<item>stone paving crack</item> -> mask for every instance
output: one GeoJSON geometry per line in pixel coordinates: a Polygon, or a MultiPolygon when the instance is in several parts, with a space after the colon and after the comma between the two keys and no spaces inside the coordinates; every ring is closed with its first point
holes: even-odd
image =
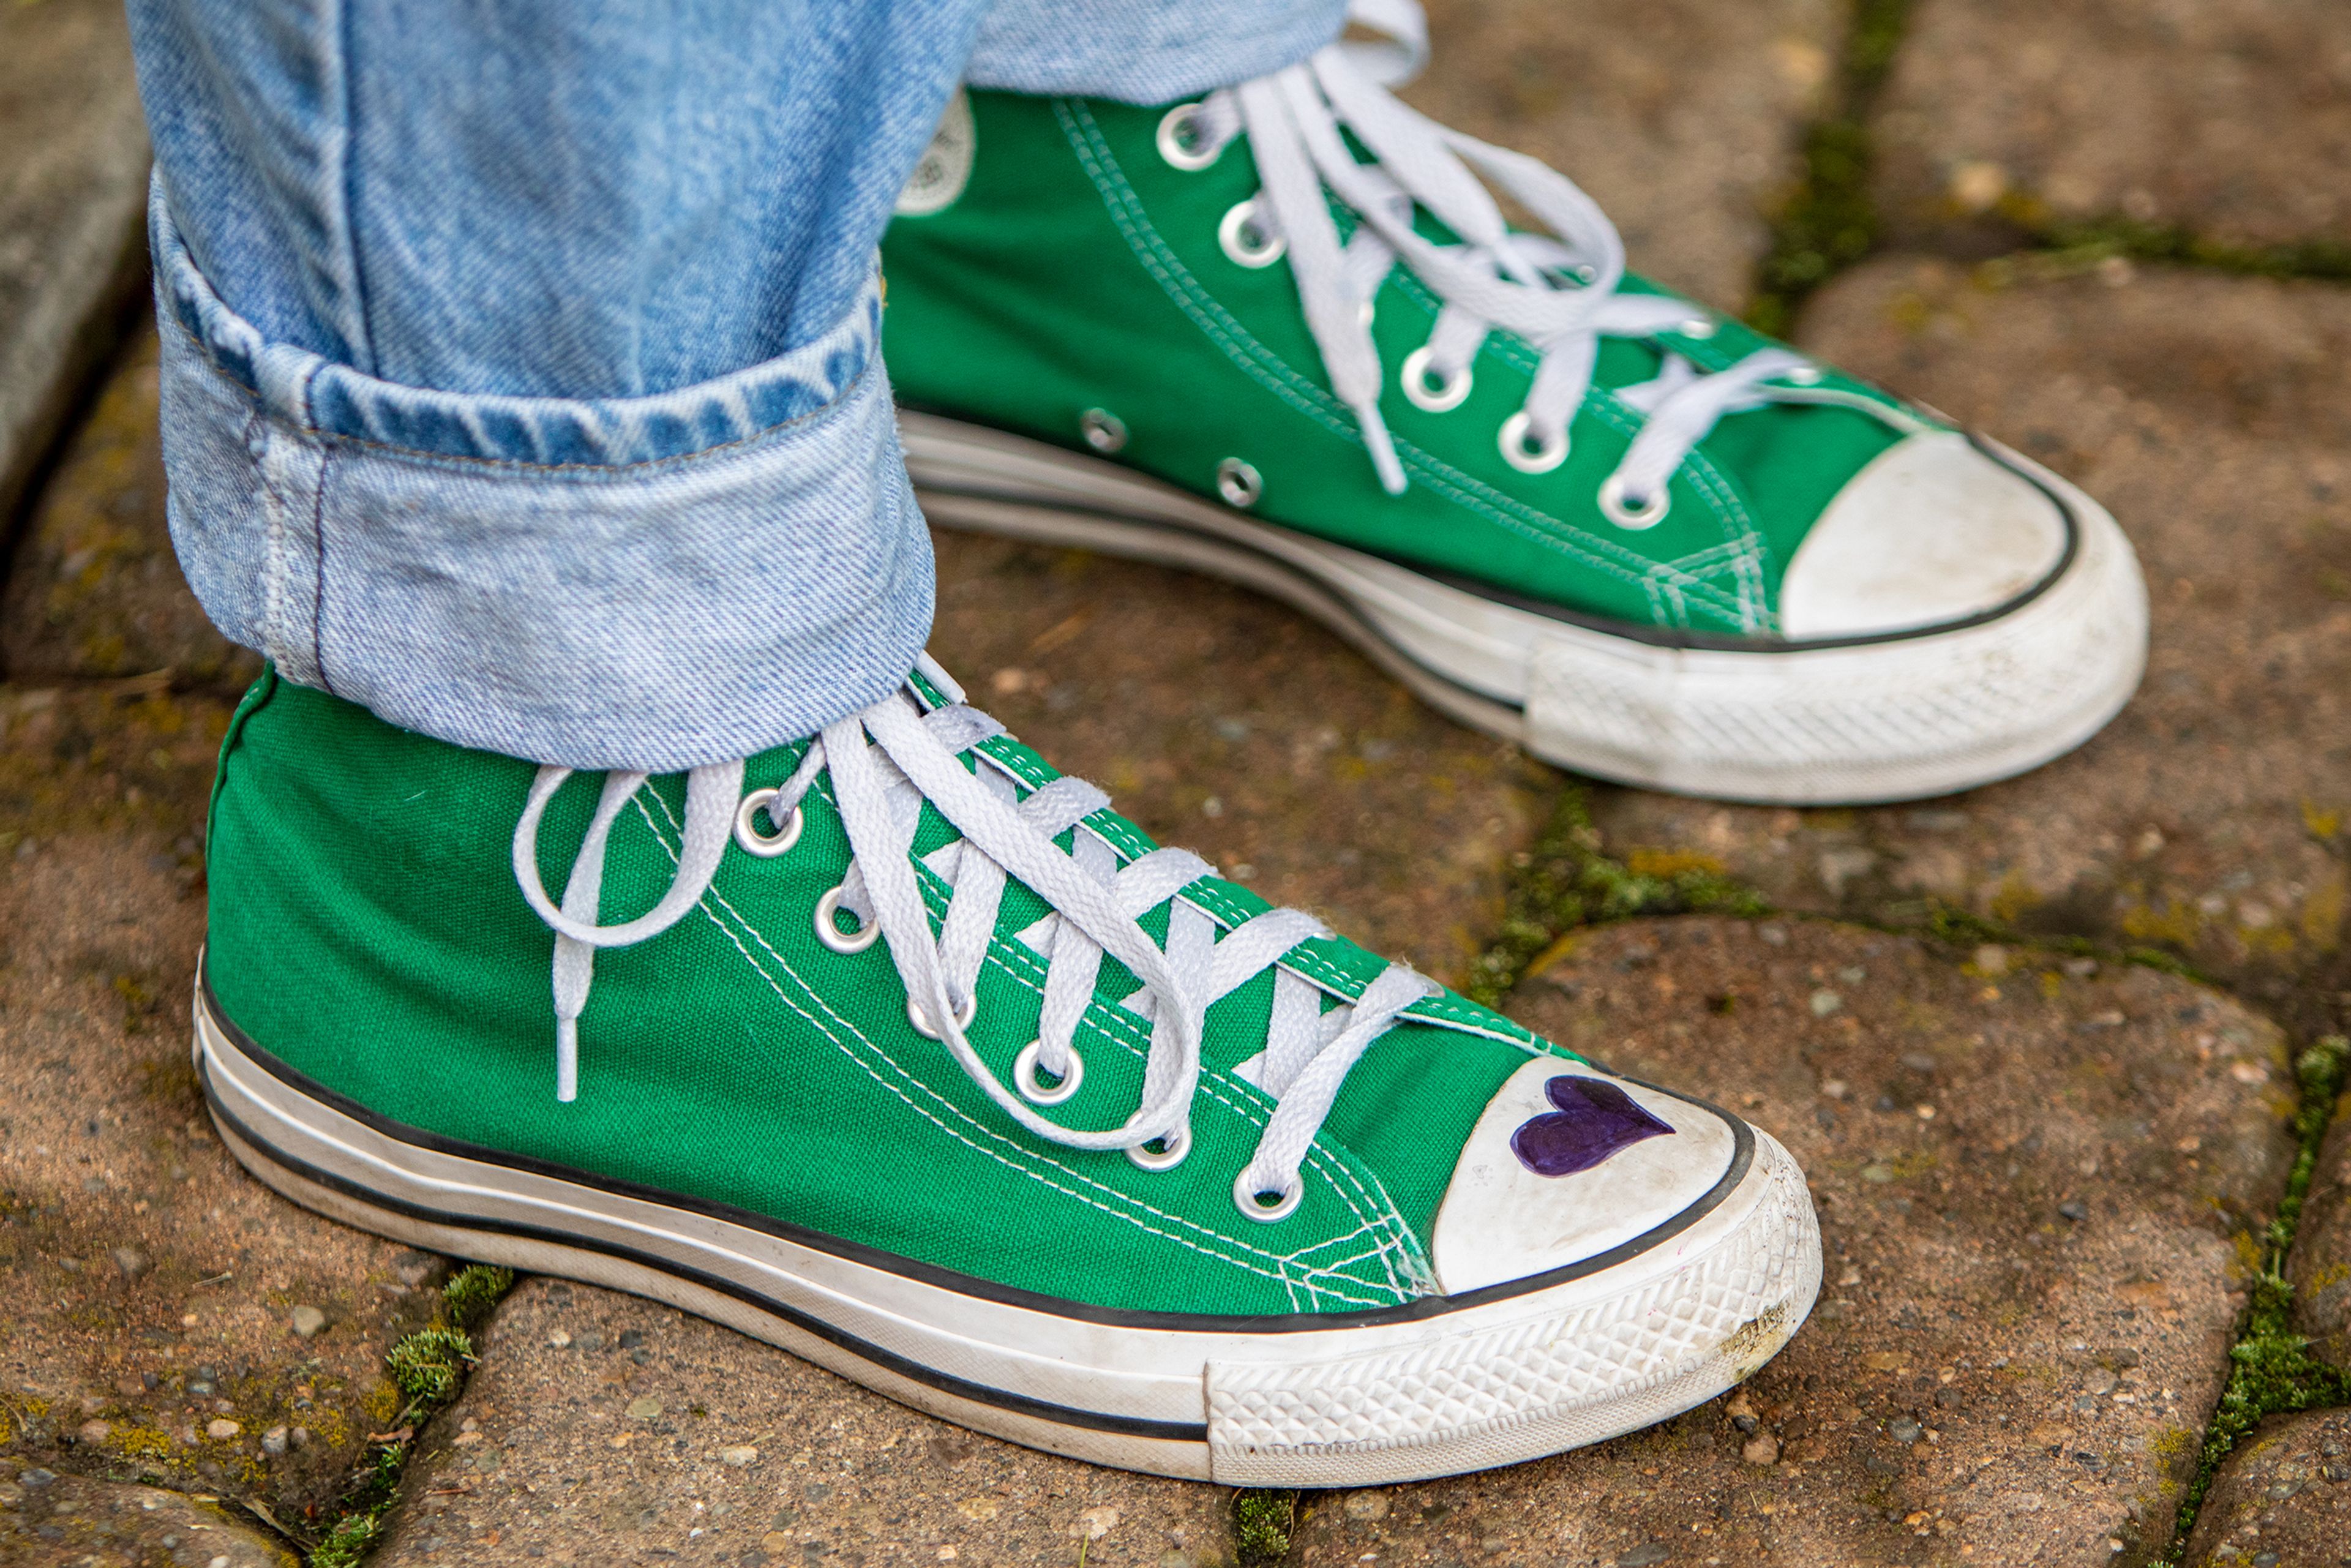
{"type": "Polygon", "coordinates": [[[383,1434],[371,1434],[371,1445],[342,1500],[337,1516],[308,1547],[308,1568],[353,1568],[381,1540],[417,1436],[434,1415],[458,1398],[476,1358],[472,1337],[516,1282],[512,1270],[476,1263],[458,1270],[442,1289],[441,1309],[432,1324],[398,1341],[385,1356],[387,1369],[407,1401],[383,1434]]]}
{"type": "Polygon", "coordinates": [[[2229,1380],[2206,1431],[2197,1477],[2181,1499],[2172,1548],[2160,1562],[2169,1565],[2182,1563],[2196,1519],[2218,1471],[2243,1437],[2265,1416],[2351,1405],[2351,1373],[2318,1361],[2309,1354],[2309,1341],[2294,1331],[2291,1320],[2293,1291],[2285,1269],[2335,1103],[2351,1077],[2351,1039],[2337,1035],[2317,1040],[2296,1059],[2298,1109],[2294,1127],[2301,1146],[2274,1217],[2265,1231],[2262,1267],[2248,1283],[2250,1299],[2243,1328],[2230,1353],[2229,1380]]]}
{"type": "Polygon", "coordinates": [[[1719,861],[1698,852],[1635,849],[1623,862],[1605,854],[1581,786],[1563,781],[1549,820],[1533,845],[1513,857],[1501,925],[1494,938],[1471,963],[1463,990],[1484,1006],[1498,1006],[1525,976],[1545,967],[1563,943],[1583,927],[1641,916],[1706,913],[1760,917],[1771,910],[1760,894],[1727,875],[1719,861]]]}
{"type": "Polygon", "coordinates": [[[1824,113],[1805,128],[1802,144],[1802,178],[1782,203],[1771,224],[1770,247],[1759,267],[1756,294],[1746,318],[1759,331],[1787,337],[1807,298],[1834,277],[1865,259],[1876,246],[1881,224],[1869,184],[1875,152],[1868,117],[1907,34],[1911,0],[1853,0],[1852,17],[1824,113]]]}
{"type": "Polygon", "coordinates": [[[2071,933],[2028,933],[2005,921],[1968,909],[1942,899],[1931,897],[1909,903],[1890,904],[1875,912],[1837,916],[1843,921],[1901,935],[1922,936],[1956,949],[1968,950],[1991,946],[2019,954],[2037,953],[2125,963],[2188,979],[2226,992],[2229,986],[2171,949],[2140,944],[2116,946],[2071,933]]]}
{"type": "Polygon", "coordinates": [[[1988,282],[2001,282],[2002,270],[2030,267],[2058,276],[2116,265],[2152,264],[2182,267],[2235,276],[2351,284],[2351,245],[2324,238],[2265,245],[2236,244],[2199,234],[2189,226],[2144,222],[2117,214],[2075,221],[2052,218],[2035,197],[2019,193],[2003,197],[1996,211],[2025,233],[2028,249],[1984,264],[1988,282]]]}

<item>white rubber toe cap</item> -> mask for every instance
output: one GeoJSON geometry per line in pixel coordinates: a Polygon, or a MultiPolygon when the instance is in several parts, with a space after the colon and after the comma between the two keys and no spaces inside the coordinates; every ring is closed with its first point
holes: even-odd
{"type": "Polygon", "coordinates": [[[1784,573],[1781,592],[1781,633],[1792,640],[1844,638],[1951,624],[1997,610],[2048,577],[2064,557],[2067,541],[2065,519],[2053,497],[2021,475],[1993,461],[1955,432],[1912,434],[1881,455],[1847,482],[1807,535],[1784,573]]]}
{"type": "Polygon", "coordinates": [[[1442,1291],[1459,1294],[1584,1263],[1686,1216],[1718,1190],[1738,1155],[1738,1124],[1712,1108],[1562,1059],[1541,1057],[1516,1071],[1496,1093],[1465,1145],[1434,1226],[1430,1258],[1442,1291]]]}

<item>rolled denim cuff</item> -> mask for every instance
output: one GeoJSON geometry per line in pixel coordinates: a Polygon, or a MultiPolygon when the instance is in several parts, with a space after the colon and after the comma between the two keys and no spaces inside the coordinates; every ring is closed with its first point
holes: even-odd
{"type": "Polygon", "coordinates": [[[650,397],[584,401],[452,394],[384,382],[263,335],[223,303],[179,239],[158,183],[150,209],[162,351],[162,429],[174,546],[201,604],[226,636],[271,658],[284,676],[360,703],[388,721],[457,745],[582,768],[666,772],[746,755],[809,733],[888,694],[912,667],[930,628],[935,584],[928,536],[904,474],[890,392],[878,353],[879,289],[872,281],[847,319],[809,345],[731,376],[650,397]]]}
{"type": "Polygon", "coordinates": [[[971,86],[1042,95],[1099,96],[1144,105],[1163,103],[1252,79],[1300,62],[1338,37],[1345,22],[1347,0],[1191,0],[1181,5],[1160,0],[1122,0],[1076,8],[1058,0],[995,0],[983,18],[965,77],[971,86]]]}

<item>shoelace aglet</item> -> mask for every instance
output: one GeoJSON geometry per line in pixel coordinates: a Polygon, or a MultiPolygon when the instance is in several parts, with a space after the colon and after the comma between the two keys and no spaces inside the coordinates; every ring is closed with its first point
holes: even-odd
{"type": "Polygon", "coordinates": [[[570,1103],[577,1099],[578,1028],[576,1017],[559,1016],[557,1022],[557,1081],[556,1098],[559,1103],[570,1103]]]}

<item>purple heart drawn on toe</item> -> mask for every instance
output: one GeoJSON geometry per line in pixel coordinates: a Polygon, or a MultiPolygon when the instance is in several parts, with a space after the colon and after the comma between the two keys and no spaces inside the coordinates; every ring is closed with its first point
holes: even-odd
{"type": "Polygon", "coordinates": [[[1592,1169],[1635,1142],[1676,1131],[1671,1125],[1646,1110],[1614,1083],[1590,1077],[1562,1075],[1547,1081],[1546,1095],[1557,1110],[1532,1117],[1515,1131],[1510,1141],[1514,1153],[1528,1168],[1544,1176],[1561,1176],[1592,1169]]]}

